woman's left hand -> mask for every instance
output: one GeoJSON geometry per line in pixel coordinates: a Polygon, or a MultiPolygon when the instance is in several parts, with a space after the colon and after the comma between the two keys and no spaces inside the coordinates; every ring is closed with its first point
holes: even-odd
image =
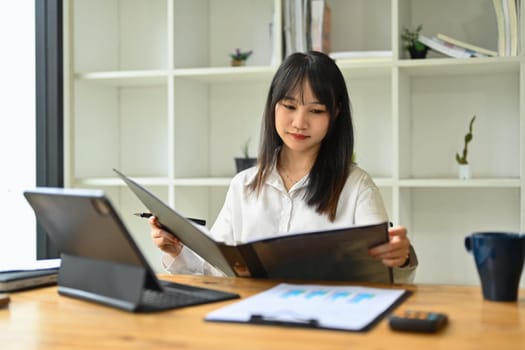
{"type": "Polygon", "coordinates": [[[369,249],[369,253],[371,256],[381,260],[383,264],[389,267],[398,267],[404,265],[407,261],[410,255],[410,242],[407,236],[407,231],[405,227],[402,226],[390,227],[388,231],[390,239],[390,242],[369,249]]]}

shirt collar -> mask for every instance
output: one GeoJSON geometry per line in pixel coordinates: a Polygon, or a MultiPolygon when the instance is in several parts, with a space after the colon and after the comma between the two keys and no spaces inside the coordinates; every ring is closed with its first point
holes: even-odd
{"type": "MultiPolygon", "coordinates": [[[[274,187],[280,191],[287,192],[282,179],[277,169],[277,161],[278,157],[281,147],[278,147],[275,151],[271,168],[270,172],[264,184],[274,187]]],[[[309,175],[307,175],[304,177],[295,184],[294,184],[290,193],[294,192],[306,186],[308,181],[309,175]]],[[[246,176],[244,182],[244,186],[247,187],[255,178],[257,173],[257,169],[255,169],[250,175],[246,176]]]]}
{"type": "MultiPolygon", "coordinates": [[[[277,169],[277,158],[278,152],[276,152],[272,166],[270,174],[266,180],[266,184],[274,187],[284,192],[288,192],[285,187],[282,179],[277,169]]],[[[289,193],[291,194],[307,186],[308,179],[309,175],[307,175],[301,179],[295,184],[292,187],[289,193]]]]}

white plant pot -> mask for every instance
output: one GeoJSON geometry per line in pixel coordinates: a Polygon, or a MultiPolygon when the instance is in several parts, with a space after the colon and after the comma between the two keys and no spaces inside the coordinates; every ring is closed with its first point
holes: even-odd
{"type": "Polygon", "coordinates": [[[470,165],[468,164],[459,164],[458,170],[459,172],[459,178],[462,179],[470,179],[471,177],[471,172],[470,165]]]}

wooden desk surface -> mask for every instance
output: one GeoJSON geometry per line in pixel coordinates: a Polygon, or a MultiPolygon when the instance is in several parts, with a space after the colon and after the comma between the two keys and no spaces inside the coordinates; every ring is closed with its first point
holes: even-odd
{"type": "MultiPolygon", "coordinates": [[[[203,320],[205,313],[236,301],[227,301],[149,314],[135,314],[84,301],[58,295],[56,287],[49,287],[10,294],[12,303],[6,308],[0,309],[0,349],[97,349],[284,349],[389,349],[426,349],[525,349],[525,290],[520,291],[519,301],[515,303],[503,303],[484,301],[479,286],[465,286],[418,285],[404,287],[415,292],[397,310],[414,309],[445,312],[449,315],[450,323],[443,332],[431,335],[392,332],[388,327],[387,321],[383,320],[372,329],[365,333],[240,324],[207,322],[203,320]]],[[[243,297],[255,294],[276,284],[272,281],[194,276],[161,276],[174,281],[239,293],[243,297]]]]}

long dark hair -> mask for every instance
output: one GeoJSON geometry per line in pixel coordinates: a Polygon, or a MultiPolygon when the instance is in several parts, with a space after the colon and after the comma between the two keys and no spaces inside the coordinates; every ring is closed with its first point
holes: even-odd
{"type": "Polygon", "coordinates": [[[275,106],[279,101],[297,91],[302,95],[303,82],[308,81],[316,98],[327,107],[330,115],[330,123],[327,134],[321,144],[317,158],[314,163],[309,175],[305,199],[308,205],[316,207],[316,211],[321,214],[327,214],[331,221],[335,220],[339,197],[349,174],[354,144],[354,138],[350,102],[344,77],[334,61],[330,57],[323,53],[311,51],[307,53],[295,53],[288,56],[281,64],[272,80],[265,106],[261,129],[261,140],[258,157],[258,168],[256,176],[249,186],[251,190],[259,193],[275,162],[276,151],[283,143],[276,130],[275,123],[275,106]]]}

